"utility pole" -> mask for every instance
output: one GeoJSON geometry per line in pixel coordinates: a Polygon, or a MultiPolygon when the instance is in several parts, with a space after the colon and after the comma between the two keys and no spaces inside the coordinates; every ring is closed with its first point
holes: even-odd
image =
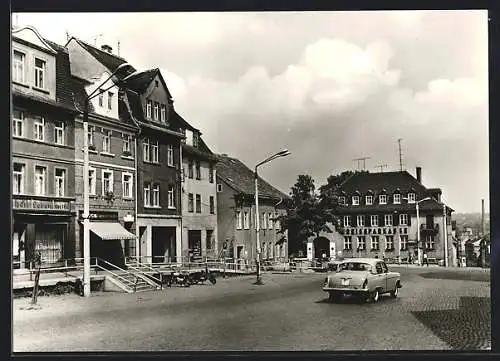
{"type": "Polygon", "coordinates": [[[381,165],[377,165],[373,168],[380,168],[380,172],[383,172],[383,168],[387,168],[388,167],[387,164],[379,164],[381,165]]]}
{"type": "Polygon", "coordinates": [[[400,138],[398,140],[399,154],[399,158],[400,170],[402,173],[403,169],[403,165],[402,150],[401,141],[404,139],[400,138]]]}

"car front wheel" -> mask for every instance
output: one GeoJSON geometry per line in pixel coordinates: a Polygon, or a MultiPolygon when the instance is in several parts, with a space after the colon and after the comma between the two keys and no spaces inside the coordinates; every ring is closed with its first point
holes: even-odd
{"type": "Polygon", "coordinates": [[[370,297],[371,301],[374,303],[376,303],[379,299],[379,293],[378,289],[375,289],[372,293],[370,297]]]}
{"type": "Polygon", "coordinates": [[[398,295],[398,284],[396,284],[395,287],[395,289],[390,292],[390,294],[392,298],[396,298],[398,295]]]}

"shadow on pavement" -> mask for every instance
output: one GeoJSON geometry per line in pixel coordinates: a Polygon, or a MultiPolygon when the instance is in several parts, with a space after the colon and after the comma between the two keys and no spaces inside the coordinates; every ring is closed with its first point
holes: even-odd
{"type": "Polygon", "coordinates": [[[490,282],[491,278],[490,277],[490,273],[484,272],[457,272],[435,271],[430,271],[432,272],[427,272],[420,274],[421,277],[429,279],[445,279],[454,280],[473,281],[486,282],[490,282]]]}

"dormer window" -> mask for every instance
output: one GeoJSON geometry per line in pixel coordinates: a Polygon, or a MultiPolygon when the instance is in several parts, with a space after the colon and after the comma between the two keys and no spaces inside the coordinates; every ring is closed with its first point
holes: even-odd
{"type": "Polygon", "coordinates": [[[152,102],[151,100],[147,100],[146,117],[149,119],[151,119],[152,115],[152,102]]]}
{"type": "Polygon", "coordinates": [[[372,195],[368,195],[365,197],[365,201],[366,205],[372,205],[373,203],[373,197],[372,195]]]}
{"type": "Polygon", "coordinates": [[[339,204],[342,205],[346,205],[346,197],[344,196],[340,196],[339,199],[339,204]]]}
{"type": "Polygon", "coordinates": [[[401,204],[401,194],[397,194],[399,193],[393,195],[393,203],[396,204],[401,204]]]}
{"type": "Polygon", "coordinates": [[[100,89],[99,90],[98,101],[99,107],[103,107],[104,101],[104,90],[100,89]]]}
{"type": "Polygon", "coordinates": [[[355,195],[357,196],[352,196],[352,205],[359,205],[359,200],[360,202],[359,196],[355,195]]]}
{"type": "Polygon", "coordinates": [[[45,83],[46,62],[44,60],[37,58],[35,58],[35,71],[34,73],[35,77],[34,81],[35,87],[41,89],[45,89],[46,84],[45,83]]]}
{"type": "Polygon", "coordinates": [[[113,99],[114,93],[112,92],[108,92],[108,109],[111,110],[112,108],[113,101],[114,97],[113,99]]]}
{"type": "Polygon", "coordinates": [[[408,194],[408,203],[415,203],[415,193],[411,192],[409,193],[408,194]]]}
{"type": "Polygon", "coordinates": [[[154,118],[155,120],[159,120],[159,104],[160,103],[156,102],[154,104],[154,118]]]}
{"type": "Polygon", "coordinates": [[[166,121],[166,107],[163,103],[161,106],[161,121],[164,122],[166,121]]]}
{"type": "Polygon", "coordinates": [[[193,132],[193,146],[197,148],[198,147],[199,141],[198,134],[195,132],[193,132]]]}
{"type": "Polygon", "coordinates": [[[379,195],[379,204],[387,204],[387,196],[385,195],[379,195]]]}

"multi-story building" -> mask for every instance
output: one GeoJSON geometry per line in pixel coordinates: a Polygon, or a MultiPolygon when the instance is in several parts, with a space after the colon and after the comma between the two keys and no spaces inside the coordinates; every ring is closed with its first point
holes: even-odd
{"type": "Polygon", "coordinates": [[[14,268],[24,268],[36,250],[40,252],[43,263],[54,264],[65,258],[73,258],[75,250],[74,231],[74,214],[71,209],[74,198],[74,120],[76,112],[71,93],[72,88],[68,55],[65,49],[45,39],[32,26],[12,29],[12,168],[13,186],[12,190],[13,230],[12,240],[14,263],[14,268]]]}
{"type": "MultiPolygon", "coordinates": [[[[456,254],[452,240],[451,217],[453,210],[441,201],[441,188],[426,188],[421,182],[421,167],[416,167],[416,178],[406,171],[373,173],[357,173],[343,183],[340,187],[339,201],[341,205],[338,213],[343,227],[339,230],[343,237],[336,238],[335,243],[336,254],[330,254],[326,248],[327,257],[341,256],[346,257],[375,257],[396,260],[411,258],[416,261],[419,247],[422,254],[426,253],[429,259],[443,260],[445,256],[445,244],[447,239],[449,265],[456,263],[456,254]],[[417,232],[420,232],[420,245],[417,245],[417,232]],[[417,203],[419,210],[418,227],[417,224],[417,203]]],[[[312,238],[308,243],[308,257],[312,259],[316,245],[312,238]]],[[[334,235],[324,234],[322,238],[332,238],[334,235]]]]}
{"type": "Polygon", "coordinates": [[[135,207],[137,179],[136,168],[137,153],[136,140],[139,128],[130,117],[124,98],[124,94],[112,80],[107,81],[112,72],[125,60],[117,60],[114,65],[100,59],[111,55],[104,50],[88,52],[89,45],[76,38],[71,38],[66,45],[71,60],[71,72],[75,85],[75,96],[77,107],[80,113],[75,122],[75,144],[73,156],[76,164],[76,198],[75,207],[78,214],[78,221],[75,226],[76,240],[76,255],[81,257],[83,248],[83,194],[84,190],[83,169],[83,151],[84,139],[83,118],[85,99],[97,89],[96,96],[89,99],[88,116],[89,127],[87,132],[89,151],[89,182],[91,247],[91,256],[99,257],[116,264],[122,265],[126,256],[136,256],[137,241],[135,235],[136,211],[135,207]]]}
{"type": "MultiPolygon", "coordinates": [[[[253,171],[237,159],[220,154],[216,167],[217,171],[217,209],[219,250],[227,250],[226,256],[244,262],[252,263],[256,256],[255,192],[253,171]]],[[[262,257],[264,259],[286,260],[288,254],[287,245],[287,233],[279,234],[280,225],[276,218],[286,213],[283,200],[289,197],[259,177],[258,183],[259,194],[260,238],[262,257]]]]}
{"type": "Polygon", "coordinates": [[[183,255],[195,260],[206,256],[214,258],[217,254],[217,223],[216,162],[217,158],[210,150],[201,137],[201,132],[186,123],[185,131],[186,137],[182,147],[182,161],[183,165],[181,194],[182,198],[182,225],[183,255]]]}

